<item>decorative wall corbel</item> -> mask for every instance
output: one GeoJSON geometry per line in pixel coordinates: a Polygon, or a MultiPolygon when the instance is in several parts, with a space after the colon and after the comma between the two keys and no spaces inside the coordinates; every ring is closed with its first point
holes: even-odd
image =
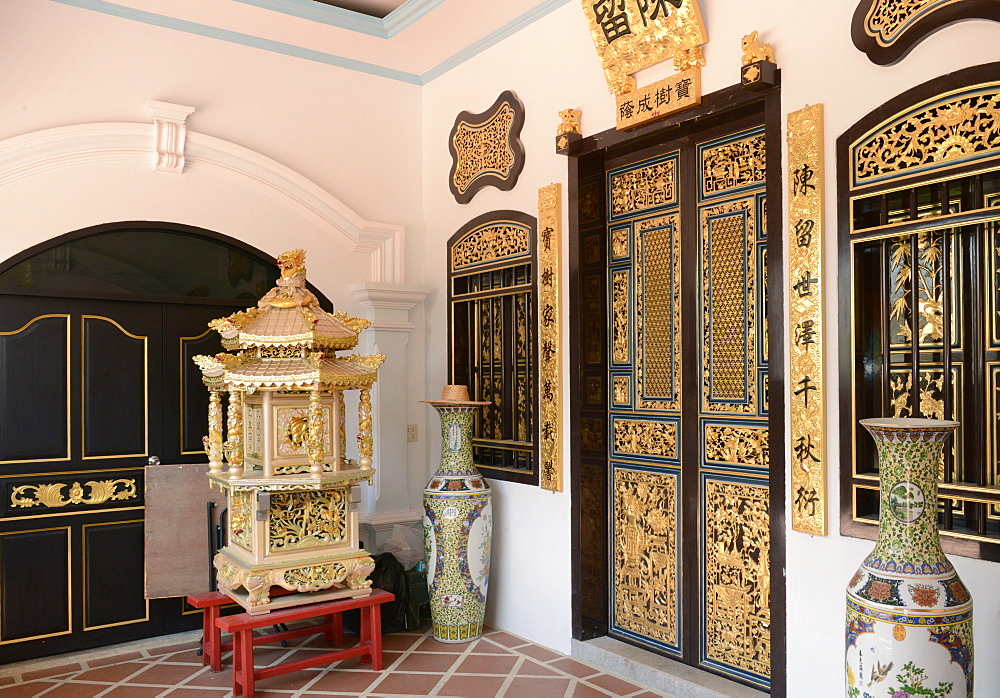
{"type": "Polygon", "coordinates": [[[185,160],[184,151],[186,136],[186,119],[196,108],[151,100],[146,103],[145,111],[152,116],[155,130],[154,144],[156,155],[154,169],[158,171],[180,173],[184,170],[185,160]]]}

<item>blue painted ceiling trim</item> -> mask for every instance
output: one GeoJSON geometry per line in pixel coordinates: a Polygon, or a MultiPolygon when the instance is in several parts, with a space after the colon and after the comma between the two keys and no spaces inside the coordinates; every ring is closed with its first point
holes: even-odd
{"type": "Polygon", "coordinates": [[[305,48],[224,29],[164,16],[115,4],[106,0],[50,0],[57,3],[97,12],[150,25],[215,39],[343,68],[418,85],[422,84],[421,77],[415,74],[305,48]]]}
{"type": "MultiPolygon", "coordinates": [[[[572,0],[547,0],[420,75],[241,33],[122,6],[108,0],[50,0],[57,3],[97,12],[150,25],[251,47],[417,85],[425,85],[572,0]]],[[[328,19],[332,16],[349,15],[351,20],[369,29],[368,31],[288,11],[289,14],[376,36],[387,38],[408,26],[445,0],[409,0],[382,20],[308,0],[236,0],[243,3],[283,12],[283,7],[297,7],[302,13],[311,12],[328,19]],[[374,33],[374,24],[382,27],[382,34],[374,33]]]]}

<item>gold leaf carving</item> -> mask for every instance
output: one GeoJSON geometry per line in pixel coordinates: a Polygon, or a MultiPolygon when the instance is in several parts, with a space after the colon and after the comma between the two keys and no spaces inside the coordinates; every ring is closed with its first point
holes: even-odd
{"type": "Polygon", "coordinates": [[[630,76],[638,71],[705,43],[708,39],[696,0],[583,0],[581,4],[589,23],[593,40],[611,93],[619,95],[631,92],[635,87],[635,81],[630,76]]]}
{"type": "Polygon", "coordinates": [[[905,29],[907,25],[911,25],[922,15],[928,14],[939,6],[950,4],[954,0],[877,0],[870,9],[865,19],[865,31],[883,46],[893,43],[905,29]]]}
{"type": "Polygon", "coordinates": [[[756,354],[757,320],[756,260],[753,249],[756,226],[753,199],[748,199],[702,208],[701,215],[703,244],[702,269],[704,287],[702,292],[704,349],[703,354],[703,411],[714,412],[757,414],[757,382],[750,373],[756,354]]]}
{"type": "MultiPolygon", "coordinates": [[[[540,271],[538,298],[540,320],[538,329],[540,352],[539,360],[540,408],[540,483],[543,489],[561,491],[563,487],[563,467],[561,451],[562,427],[561,312],[560,292],[561,278],[561,184],[556,183],[538,189],[538,264],[540,271]]],[[[522,335],[517,346],[527,345],[527,312],[522,303],[518,307],[518,331],[522,335]]],[[[526,404],[528,396],[527,376],[524,376],[518,393],[526,404]]],[[[528,404],[518,405],[517,413],[523,417],[528,414],[528,404]]],[[[522,421],[519,427],[523,433],[522,440],[531,440],[527,433],[527,425],[522,421]]],[[[526,357],[519,357],[519,364],[527,361],[526,357]]]]}
{"type": "Polygon", "coordinates": [[[676,202],[676,158],[669,159],[643,167],[622,172],[612,175],[610,184],[611,192],[611,211],[613,218],[676,202]]]}
{"type": "Polygon", "coordinates": [[[614,472],[613,488],[614,506],[613,574],[614,578],[614,622],[621,628],[670,644],[678,643],[676,545],[677,517],[677,482],[674,474],[654,473],[617,468],[614,472]]]}
{"type": "Polygon", "coordinates": [[[138,499],[135,479],[116,479],[118,480],[88,481],[82,487],[78,481],[72,483],[67,494],[62,491],[69,485],[62,483],[57,483],[34,485],[20,485],[13,487],[11,495],[11,503],[13,507],[26,508],[37,506],[52,508],[59,508],[69,505],[95,505],[109,501],[121,501],[138,499]]]}
{"type": "Polygon", "coordinates": [[[952,94],[937,98],[892,117],[858,140],[852,147],[854,183],[859,185],[878,178],[903,171],[909,173],[926,169],[936,164],[953,162],[990,153],[1000,148],[1000,92],[996,83],[970,92],[952,94]]]}
{"type": "Polygon", "coordinates": [[[758,134],[745,139],[729,142],[713,148],[706,148],[702,153],[702,195],[706,197],[718,195],[732,189],[748,186],[764,184],[766,171],[766,151],[764,134],[758,134]]]}
{"type": "Polygon", "coordinates": [[[614,452],[621,454],[673,458],[677,458],[677,442],[676,423],[670,422],[615,419],[613,428],[614,452]]]}
{"type": "Polygon", "coordinates": [[[529,227],[512,222],[492,222],[487,225],[471,231],[452,247],[452,269],[457,270],[474,265],[529,254],[529,227]]]}
{"type": "Polygon", "coordinates": [[[765,428],[708,424],[705,428],[705,459],[713,462],[761,467],[767,467],[769,463],[768,457],[769,449],[769,430],[765,428]]]}
{"type": "Polygon", "coordinates": [[[628,310],[631,300],[629,290],[629,280],[627,271],[617,271],[612,274],[612,362],[620,364],[628,363],[630,359],[629,330],[629,315],[628,310]]]}
{"type": "Polygon", "coordinates": [[[710,480],[705,485],[705,634],[706,653],[708,657],[762,676],[770,675],[770,560],[768,487],[710,480]]]}
{"type": "Polygon", "coordinates": [[[482,124],[470,124],[464,121],[459,123],[452,138],[452,142],[456,153],[457,164],[453,177],[453,184],[458,191],[464,193],[469,186],[477,177],[491,173],[505,179],[510,175],[515,161],[515,155],[509,144],[509,133],[514,121],[514,111],[510,105],[505,103],[488,121],[482,124]]]}
{"type": "Polygon", "coordinates": [[[230,540],[248,550],[252,547],[253,503],[254,496],[252,490],[234,490],[229,493],[230,501],[230,540]]]}
{"type": "Polygon", "coordinates": [[[272,493],[269,517],[270,552],[278,552],[301,549],[344,542],[347,537],[347,519],[348,497],[342,487],[328,490],[279,493],[272,493]]]}

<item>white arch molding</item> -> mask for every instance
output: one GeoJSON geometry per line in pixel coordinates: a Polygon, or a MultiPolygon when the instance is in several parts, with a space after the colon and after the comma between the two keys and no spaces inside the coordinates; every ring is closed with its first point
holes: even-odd
{"type": "Polygon", "coordinates": [[[419,521],[420,491],[411,482],[423,482],[421,459],[410,460],[404,435],[408,408],[416,399],[407,395],[407,374],[423,376],[423,355],[406,347],[412,330],[411,313],[421,303],[430,289],[403,285],[403,226],[366,220],[314,182],[269,157],[229,141],[184,129],[182,113],[173,125],[178,131],[169,139],[151,123],[91,123],[41,130],[0,141],[0,260],[68,232],[106,223],[151,220],[191,225],[227,235],[273,255],[299,247],[308,251],[309,279],[340,308],[373,321],[373,327],[361,336],[366,348],[383,348],[392,354],[372,404],[380,424],[375,447],[382,483],[394,483],[380,493],[369,492],[361,508],[362,521],[372,536],[381,535],[395,523],[419,521]]]}
{"type": "MultiPolygon", "coordinates": [[[[289,245],[307,248],[313,261],[317,255],[342,260],[345,252],[350,254],[352,275],[348,282],[403,283],[403,226],[366,220],[315,183],[271,158],[229,141],[187,130],[183,155],[183,174],[156,171],[156,129],[152,123],[112,123],[73,125],[42,130],[0,141],[0,205],[5,213],[7,233],[0,242],[0,259],[57,235],[96,224],[128,220],[161,220],[195,225],[227,234],[276,254],[289,245]],[[337,249],[333,256],[317,251],[310,242],[337,249]],[[305,223],[299,230],[284,227],[305,223]],[[260,229],[267,220],[271,230],[260,229]]],[[[309,278],[320,286],[321,279],[309,278]]]]}

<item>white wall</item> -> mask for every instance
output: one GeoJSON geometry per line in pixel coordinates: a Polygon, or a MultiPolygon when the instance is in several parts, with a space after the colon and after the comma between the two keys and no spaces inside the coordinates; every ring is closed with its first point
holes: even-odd
{"type": "MultiPolygon", "coordinates": [[[[126,220],[160,220],[203,227],[236,238],[273,255],[299,247],[306,249],[309,279],[342,310],[357,316],[385,314],[365,307],[350,287],[373,282],[421,284],[424,276],[415,245],[416,262],[405,257],[406,237],[421,233],[420,88],[413,85],[40,0],[0,3],[0,53],[4,58],[0,84],[0,261],[53,237],[88,226],[126,220]],[[152,118],[144,109],[150,99],[195,107],[187,122],[187,165],[182,175],[154,171],[152,118]]],[[[375,395],[383,454],[404,454],[379,471],[382,479],[394,468],[398,479],[410,478],[404,424],[422,412],[423,327],[419,324],[404,356],[390,356],[389,373],[403,360],[402,376],[421,377],[419,391],[405,381],[378,384],[375,395]]],[[[409,487],[405,502],[388,496],[383,503],[409,515],[420,502],[420,489],[409,487]]],[[[418,453],[417,475],[422,478],[423,456],[418,453]]],[[[409,321],[421,322],[418,308],[409,321]]]]}
{"type": "MultiPolygon", "coordinates": [[[[560,108],[581,108],[584,136],[614,127],[614,101],[608,94],[579,4],[573,1],[424,87],[424,187],[427,269],[439,288],[445,278],[445,243],[465,221],[488,210],[509,208],[535,213],[537,188],[552,182],[567,182],[565,159],[554,154],[553,141],[560,108]],[[482,190],[467,206],[456,205],[448,190],[448,133],[459,111],[481,112],[506,88],[514,91],[526,107],[526,122],[521,136],[528,160],[514,191],[482,190]]],[[[702,93],[709,93],[738,82],[742,36],[755,29],[773,46],[782,75],[782,113],[823,101],[826,114],[826,306],[828,332],[836,330],[836,137],[869,111],[895,95],[930,78],[971,65],[1000,60],[1000,24],[974,20],[950,26],[919,45],[897,67],[876,67],[850,43],[850,21],[856,2],[812,3],[783,0],[752,4],[702,0],[701,7],[709,33],[702,93]]],[[[568,650],[570,622],[570,538],[569,493],[551,494],[526,486],[496,483],[496,537],[489,619],[503,628],[564,652],[568,650]]],[[[843,683],[843,645],[844,585],[873,544],[838,535],[838,427],[840,411],[834,389],[827,392],[828,414],[830,535],[821,538],[787,531],[788,695],[838,695],[843,683]]],[[[991,648],[1000,642],[1000,602],[993,593],[999,568],[994,564],[953,557],[956,566],[976,598],[977,676],[978,696],[994,695],[1000,685],[1000,663],[990,661],[991,648]]],[[[429,323],[428,351],[428,394],[445,382],[446,297],[441,291],[427,307],[429,323]]],[[[828,334],[826,386],[836,386],[837,338],[828,334]]],[[[639,77],[640,86],[671,72],[670,65],[651,68],[639,77]]]]}

